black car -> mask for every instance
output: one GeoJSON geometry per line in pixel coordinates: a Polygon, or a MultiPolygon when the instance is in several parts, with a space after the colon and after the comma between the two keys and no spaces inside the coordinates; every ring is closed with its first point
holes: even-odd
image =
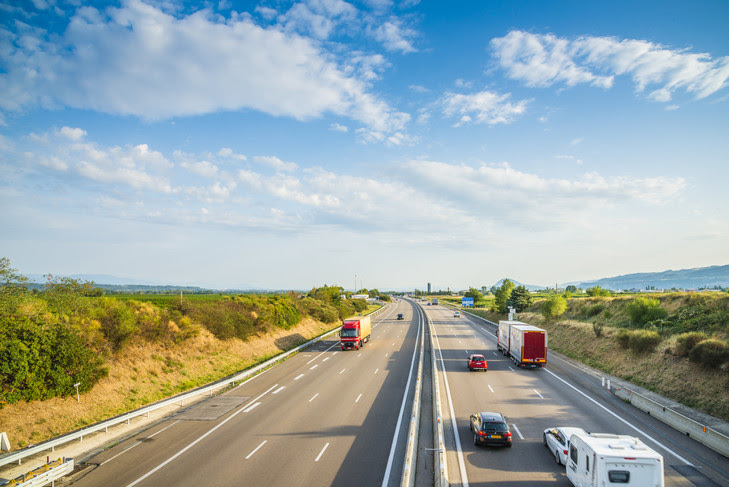
{"type": "Polygon", "coordinates": [[[500,445],[512,447],[512,436],[506,421],[507,418],[500,413],[496,412],[482,412],[471,415],[470,419],[474,442],[475,445],[500,445]]]}
{"type": "Polygon", "coordinates": [[[399,313],[397,316],[397,320],[403,320],[404,318],[404,317],[403,313],[399,313]]]}

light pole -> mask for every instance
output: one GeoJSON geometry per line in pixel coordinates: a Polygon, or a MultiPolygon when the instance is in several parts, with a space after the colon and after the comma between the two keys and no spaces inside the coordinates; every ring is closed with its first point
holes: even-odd
{"type": "Polygon", "coordinates": [[[75,383],[74,386],[76,388],[77,398],[77,402],[80,402],[79,392],[78,388],[80,384],[81,383],[75,383]]]}

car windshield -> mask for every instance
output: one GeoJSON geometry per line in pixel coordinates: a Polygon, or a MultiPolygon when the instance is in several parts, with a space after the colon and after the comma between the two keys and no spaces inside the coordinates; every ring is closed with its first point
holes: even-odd
{"type": "Polygon", "coordinates": [[[509,430],[505,423],[498,422],[496,423],[483,423],[483,431],[491,433],[505,433],[509,430]]]}
{"type": "Polygon", "coordinates": [[[341,336],[344,337],[357,337],[359,332],[355,329],[342,329],[341,332],[341,336]]]}
{"type": "Polygon", "coordinates": [[[481,362],[485,360],[483,356],[473,356],[472,361],[479,362],[481,362]]]}

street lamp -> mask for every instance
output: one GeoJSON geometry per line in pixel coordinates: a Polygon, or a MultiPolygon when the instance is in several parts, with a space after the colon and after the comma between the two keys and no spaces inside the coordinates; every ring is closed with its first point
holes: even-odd
{"type": "Polygon", "coordinates": [[[77,398],[77,402],[80,402],[79,392],[78,388],[80,384],[81,383],[75,383],[74,386],[76,388],[77,398]]]}

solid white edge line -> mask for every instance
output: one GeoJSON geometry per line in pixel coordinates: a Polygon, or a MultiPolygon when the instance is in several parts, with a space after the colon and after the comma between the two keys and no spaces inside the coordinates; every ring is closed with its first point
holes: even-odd
{"type": "Polygon", "coordinates": [[[419,324],[409,373],[407,382],[403,393],[403,397],[394,434],[386,469],[381,486],[386,487],[388,484],[394,458],[395,450],[398,437],[407,400],[408,393],[412,379],[418,348],[419,339],[422,325],[422,319],[418,313],[419,324]]]}
{"type": "Polygon", "coordinates": [[[434,335],[441,363],[441,367],[443,374],[444,383],[446,390],[450,412],[452,429],[453,429],[457,452],[457,456],[461,475],[462,487],[469,487],[468,479],[464,461],[460,438],[457,428],[457,423],[455,414],[446,371],[441,349],[435,326],[433,326],[433,335],[434,335]]]}
{"type": "Polygon", "coordinates": [[[267,443],[267,440],[265,440],[260,444],[252,451],[245,457],[245,459],[249,459],[252,456],[266,443],[267,443]]]}
{"type": "Polygon", "coordinates": [[[682,461],[688,466],[694,467],[693,464],[670,449],[643,431],[604,406],[560,377],[554,373],[547,369],[542,369],[550,374],[601,408],[614,417],[627,425],[674,456],[678,459],[682,461]]]}
{"type": "Polygon", "coordinates": [[[327,442],[318,455],[315,460],[315,462],[318,462],[321,457],[324,453],[328,447],[330,443],[328,442],[327,442]]]}
{"type": "MultiPolygon", "coordinates": [[[[133,482],[127,485],[127,487],[131,487],[141,482],[165,466],[190,449],[198,443],[221,427],[239,414],[245,410],[240,409],[204,434],[174,455],[144,475],[133,482]]],[[[279,385],[276,384],[270,388],[255,399],[254,400],[255,402],[273,389],[279,385]]]]}

